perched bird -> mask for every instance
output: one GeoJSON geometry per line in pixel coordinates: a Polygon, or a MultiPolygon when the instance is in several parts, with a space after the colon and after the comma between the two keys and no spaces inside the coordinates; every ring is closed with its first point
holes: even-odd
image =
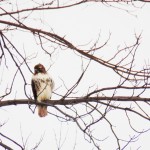
{"type": "MultiPolygon", "coordinates": [[[[45,69],[45,68],[42,64],[39,64],[35,65],[34,69],[34,73],[32,77],[31,83],[34,99],[38,101],[39,102],[43,102],[43,101],[51,99],[52,91],[54,88],[54,82],[53,80],[49,75],[45,69]]],[[[45,117],[47,114],[47,106],[43,106],[39,105],[37,106],[38,108],[38,115],[41,117],[45,117]]]]}

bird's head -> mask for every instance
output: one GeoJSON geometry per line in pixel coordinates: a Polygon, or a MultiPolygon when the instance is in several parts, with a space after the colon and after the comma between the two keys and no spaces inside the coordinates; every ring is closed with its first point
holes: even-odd
{"type": "Polygon", "coordinates": [[[36,66],[35,64],[34,71],[35,74],[40,73],[46,73],[45,67],[41,64],[37,64],[36,66]]]}

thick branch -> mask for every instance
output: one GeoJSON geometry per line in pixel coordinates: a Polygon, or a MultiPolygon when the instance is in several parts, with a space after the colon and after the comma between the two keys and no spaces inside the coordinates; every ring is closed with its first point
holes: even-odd
{"type": "MultiPolygon", "coordinates": [[[[130,70],[133,68],[128,68],[114,64],[113,64],[109,62],[99,58],[93,55],[89,54],[89,53],[79,49],[70,42],[63,37],[61,37],[56,34],[39,29],[34,28],[30,27],[27,26],[23,24],[19,24],[7,21],[1,20],[0,19],[0,23],[12,26],[26,30],[32,32],[34,34],[39,36],[40,33],[40,36],[47,36],[55,40],[55,43],[57,40],[57,44],[59,44],[65,47],[72,49],[76,51],[82,55],[96,62],[101,64],[102,65],[112,69],[121,76],[123,73],[131,76],[132,74],[134,80],[136,76],[137,77],[141,77],[142,79],[144,78],[148,78],[150,77],[149,73],[148,73],[144,71],[140,71],[130,70]]],[[[135,44],[135,48],[136,50],[139,45],[139,40],[141,35],[140,34],[138,38],[137,36],[137,40],[135,44]]]]}
{"type": "Polygon", "coordinates": [[[1,101],[0,103],[0,107],[12,105],[26,104],[30,104],[30,105],[34,104],[41,105],[39,104],[46,105],[73,105],[81,103],[93,102],[104,101],[109,101],[107,100],[115,101],[126,102],[133,101],[150,102],[150,98],[135,97],[123,96],[115,96],[111,97],[87,97],[89,98],[83,97],[73,99],[61,100],[50,100],[44,101],[47,103],[40,103],[35,101],[31,99],[21,99],[11,100],[1,101]]]}
{"type": "Polygon", "coordinates": [[[14,150],[12,148],[1,142],[0,141],[0,146],[7,150],[14,150]]]}

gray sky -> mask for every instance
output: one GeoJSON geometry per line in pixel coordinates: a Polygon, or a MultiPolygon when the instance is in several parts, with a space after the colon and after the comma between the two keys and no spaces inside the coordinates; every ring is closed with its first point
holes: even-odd
{"type": "MultiPolygon", "coordinates": [[[[82,49],[90,49],[99,37],[99,45],[103,44],[108,39],[110,34],[111,34],[108,44],[97,54],[100,58],[107,59],[111,57],[116,51],[118,47],[128,46],[134,43],[135,39],[135,35],[138,35],[142,33],[141,44],[136,55],[135,66],[136,69],[141,69],[145,64],[148,64],[149,56],[149,49],[150,45],[149,41],[150,33],[150,23],[149,19],[150,7],[147,3],[141,9],[142,3],[137,2],[136,4],[137,8],[132,6],[112,4],[118,8],[110,7],[100,3],[88,3],[78,6],[66,9],[43,11],[42,12],[38,11],[31,13],[28,19],[23,22],[32,27],[36,27],[48,31],[53,32],[63,37],[71,42],[76,46],[82,49]],[[129,13],[125,11],[129,9],[129,13]]],[[[44,118],[39,118],[36,111],[33,115],[31,111],[27,106],[12,106],[1,108],[0,113],[1,122],[7,121],[7,124],[1,128],[2,133],[3,133],[20,143],[22,142],[22,135],[24,143],[28,138],[26,150],[30,150],[43,136],[43,140],[38,149],[39,150],[53,150],[57,149],[57,145],[61,145],[63,150],[68,150],[73,149],[74,145],[76,150],[83,148],[87,150],[90,150],[94,147],[84,139],[84,135],[73,122],[60,122],[56,117],[49,115],[44,118]]],[[[82,72],[82,59],[80,57],[70,50],[62,50],[59,48],[54,52],[51,59],[42,51],[38,40],[28,33],[19,31],[17,32],[13,31],[10,33],[5,33],[21,52],[26,54],[27,57],[32,58],[28,60],[29,64],[32,68],[37,63],[42,62],[47,69],[51,66],[48,72],[51,74],[55,82],[55,87],[58,93],[64,94],[66,90],[62,82],[62,78],[67,87],[71,87],[76,81],[82,72]]],[[[117,85],[119,78],[110,70],[93,62],[92,62],[87,72],[86,76],[76,90],[75,96],[82,96],[86,94],[90,86],[92,86],[100,88],[117,85]]],[[[134,134],[129,126],[124,114],[118,111],[111,111],[108,117],[112,121],[114,126],[116,126],[115,130],[121,137],[126,138],[134,134]]],[[[107,138],[107,140],[103,141],[102,148],[104,150],[110,149],[113,150],[116,146],[116,142],[107,124],[104,121],[97,123],[93,131],[98,138],[103,139],[107,138]]],[[[26,98],[22,87],[23,85],[21,77],[18,75],[16,80],[15,80],[13,92],[5,99],[13,99],[26,98]]],[[[138,140],[140,141],[131,144],[131,149],[136,149],[140,146],[140,150],[146,150],[149,143],[150,135],[148,131],[138,140]]],[[[0,68],[3,73],[0,76],[2,81],[0,88],[3,89],[0,94],[4,92],[7,84],[9,83],[9,75],[15,71],[13,68],[7,69],[0,68]]],[[[149,123],[143,119],[131,115],[132,122],[135,127],[140,130],[149,128],[149,123]]],[[[23,67],[28,84],[30,82],[32,74],[23,67]]],[[[51,51],[54,51],[52,43],[45,43],[45,47],[51,51]]],[[[17,6],[22,7],[29,5],[29,2],[23,1],[17,6]]],[[[50,113],[59,114],[54,108],[49,107],[48,109],[50,113]]],[[[27,88],[27,92],[29,96],[32,96],[30,84],[27,88]]],[[[80,112],[83,108],[82,105],[76,107],[80,112]]],[[[57,95],[53,94],[52,99],[59,99],[57,95]]],[[[83,66],[85,67],[88,61],[84,59],[83,66]]],[[[127,95],[130,93],[125,93],[122,90],[119,94],[127,95]]],[[[143,95],[148,98],[150,95],[148,92],[143,95]]],[[[10,66],[12,62],[8,61],[8,65],[10,66]]],[[[3,26],[0,23],[0,30],[3,26]]],[[[107,95],[112,95],[108,91],[107,95]]],[[[9,9],[9,5],[5,8],[9,9]]],[[[62,106],[62,110],[66,110],[62,106]]],[[[85,120],[91,119],[87,117],[85,120]]],[[[150,108],[144,107],[148,110],[150,108]]],[[[17,150],[17,147],[13,149],[17,150]]]]}

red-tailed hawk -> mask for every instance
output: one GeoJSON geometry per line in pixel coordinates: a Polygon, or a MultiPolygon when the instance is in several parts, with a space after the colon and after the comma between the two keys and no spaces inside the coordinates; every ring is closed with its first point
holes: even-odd
{"type": "MultiPolygon", "coordinates": [[[[34,99],[38,101],[39,102],[43,102],[45,100],[51,99],[52,91],[54,87],[54,82],[53,80],[46,71],[44,66],[41,64],[37,64],[34,68],[34,74],[31,81],[32,89],[34,97],[34,99]]],[[[38,108],[38,115],[41,117],[45,117],[47,114],[47,106],[37,106],[38,108]]]]}

